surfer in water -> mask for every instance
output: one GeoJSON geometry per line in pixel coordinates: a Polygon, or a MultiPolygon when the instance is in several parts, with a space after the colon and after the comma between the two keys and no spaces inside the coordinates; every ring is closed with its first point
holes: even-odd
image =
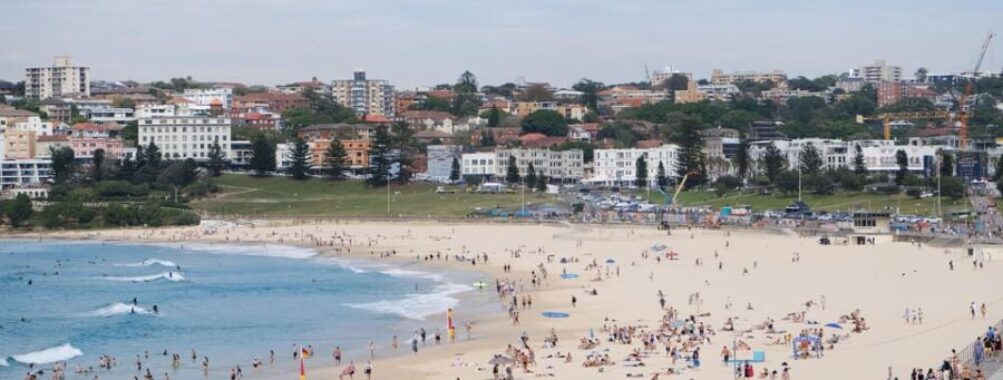
{"type": "Polygon", "coordinates": [[[155,315],[159,315],[159,309],[157,305],[153,305],[152,309],[155,315]]]}
{"type": "Polygon", "coordinates": [[[133,306],[137,306],[138,304],[138,298],[136,297],[135,296],[132,300],[132,302],[133,306]]]}

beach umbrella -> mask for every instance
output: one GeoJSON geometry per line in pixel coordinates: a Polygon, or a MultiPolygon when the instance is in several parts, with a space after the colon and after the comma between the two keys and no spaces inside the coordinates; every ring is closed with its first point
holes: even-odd
{"type": "Polygon", "coordinates": [[[615,260],[611,259],[607,259],[606,262],[608,264],[614,264],[615,262],[615,260]]]}
{"type": "Polygon", "coordinates": [[[832,322],[825,325],[823,326],[836,329],[842,329],[842,326],[837,323],[833,322],[832,322]]]}
{"type": "Polygon", "coordinates": [[[559,312],[547,311],[542,313],[542,316],[549,318],[566,318],[570,316],[570,314],[562,312],[559,312]]]}
{"type": "Polygon", "coordinates": [[[508,365],[514,363],[514,360],[504,356],[496,354],[489,362],[489,364],[494,365],[508,365]]]}

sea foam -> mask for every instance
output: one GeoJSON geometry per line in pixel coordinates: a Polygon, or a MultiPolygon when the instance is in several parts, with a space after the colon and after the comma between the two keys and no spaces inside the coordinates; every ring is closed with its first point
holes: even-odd
{"type": "Polygon", "coordinates": [[[310,249],[286,245],[274,244],[245,244],[229,242],[227,243],[209,244],[203,243],[154,243],[149,245],[169,247],[179,249],[186,251],[190,250],[202,253],[229,255],[241,255],[283,258],[304,259],[315,256],[316,252],[310,249]]]}
{"type": "Polygon", "coordinates": [[[11,358],[16,361],[23,364],[33,364],[38,365],[64,361],[83,355],[82,351],[74,347],[71,344],[67,343],[60,346],[54,347],[39,351],[13,356],[11,358]]]}
{"type": "MultiPolygon", "coordinates": [[[[444,313],[450,308],[456,307],[460,301],[452,295],[464,292],[474,290],[472,286],[452,283],[444,283],[437,286],[433,293],[417,293],[409,294],[401,299],[380,301],[365,303],[346,303],[345,306],[379,313],[390,314],[413,320],[423,320],[429,316],[444,313]]],[[[401,269],[390,269],[380,273],[398,277],[412,277],[430,279],[442,282],[443,276],[431,273],[410,271],[401,269]]]]}
{"type": "Polygon", "coordinates": [[[107,317],[125,314],[152,314],[152,312],[142,307],[132,305],[123,303],[115,303],[86,314],[89,316],[100,317],[107,317]]]}
{"type": "Polygon", "coordinates": [[[178,266],[176,263],[169,261],[152,258],[149,258],[139,263],[135,263],[115,264],[116,266],[129,267],[143,267],[157,265],[174,268],[178,266]]]}
{"type": "Polygon", "coordinates": [[[131,282],[149,282],[156,281],[161,279],[172,282],[180,282],[186,280],[182,273],[170,271],[171,272],[165,272],[153,275],[129,277],[104,277],[104,279],[112,281],[131,282]]]}

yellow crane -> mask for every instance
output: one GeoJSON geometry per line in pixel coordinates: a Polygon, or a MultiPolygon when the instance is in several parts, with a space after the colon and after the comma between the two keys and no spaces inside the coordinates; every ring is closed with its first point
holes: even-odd
{"type": "Polygon", "coordinates": [[[887,113],[871,116],[856,115],[856,119],[857,123],[862,124],[868,121],[873,121],[877,120],[882,122],[883,126],[883,136],[885,140],[891,140],[891,122],[898,120],[921,120],[944,119],[950,119],[950,113],[943,111],[931,111],[929,112],[909,112],[887,113]]]}

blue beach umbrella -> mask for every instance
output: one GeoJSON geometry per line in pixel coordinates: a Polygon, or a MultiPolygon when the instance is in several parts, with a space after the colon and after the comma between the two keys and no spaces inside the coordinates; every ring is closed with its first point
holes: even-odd
{"type": "Polygon", "coordinates": [[[836,329],[842,329],[842,326],[837,323],[833,322],[827,324],[823,326],[836,329]]]}

